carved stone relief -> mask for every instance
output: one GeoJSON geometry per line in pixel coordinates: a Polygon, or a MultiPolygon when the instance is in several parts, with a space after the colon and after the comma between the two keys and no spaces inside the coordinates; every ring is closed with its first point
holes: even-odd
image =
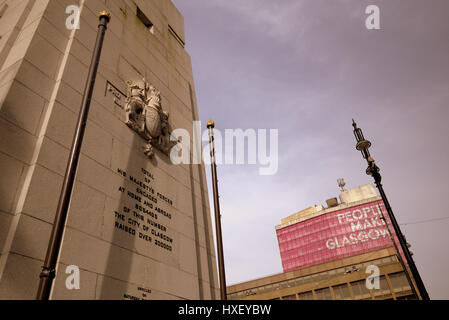
{"type": "Polygon", "coordinates": [[[163,154],[169,155],[171,148],[178,143],[170,140],[171,130],[169,124],[169,112],[162,110],[161,97],[160,92],[153,86],[144,81],[128,81],[127,99],[125,107],[126,117],[125,123],[133,130],[138,133],[141,137],[147,141],[144,147],[144,153],[151,159],[154,155],[154,148],[159,149],[163,154]]]}

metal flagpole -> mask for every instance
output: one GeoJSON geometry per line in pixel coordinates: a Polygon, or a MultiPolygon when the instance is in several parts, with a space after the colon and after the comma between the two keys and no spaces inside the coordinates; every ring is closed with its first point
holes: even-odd
{"type": "Polygon", "coordinates": [[[111,19],[110,13],[106,11],[99,12],[100,23],[98,27],[98,33],[85,88],[80,112],[73,142],[60,196],[56,214],[47,250],[45,261],[40,274],[40,281],[36,300],[49,300],[53,282],[56,275],[56,268],[69,206],[71,198],[77,168],[89,110],[99,64],[105,33],[107,29],[107,25],[111,19]]]}
{"type": "Polygon", "coordinates": [[[218,186],[217,177],[215,156],[214,139],[213,130],[215,126],[214,121],[210,121],[206,124],[209,131],[210,147],[211,164],[212,174],[212,178],[214,201],[215,220],[216,230],[217,248],[218,256],[218,262],[220,282],[220,286],[221,300],[227,300],[226,285],[225,270],[224,263],[223,244],[222,240],[221,217],[219,203],[218,186]]]}

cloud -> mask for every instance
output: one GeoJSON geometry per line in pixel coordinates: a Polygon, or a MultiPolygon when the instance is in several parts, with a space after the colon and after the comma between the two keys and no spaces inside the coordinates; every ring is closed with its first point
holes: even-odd
{"type": "MultiPolygon", "coordinates": [[[[254,29],[270,38],[283,39],[287,38],[289,33],[296,27],[290,23],[293,19],[301,21],[303,16],[300,9],[303,5],[304,1],[277,1],[255,0],[247,0],[243,1],[237,0],[230,0],[226,1],[204,1],[215,10],[226,10],[229,14],[237,16],[240,20],[236,21],[228,21],[233,27],[237,27],[235,22],[247,24],[251,25],[254,29]]],[[[295,31],[302,32],[303,28],[295,31]]]]}

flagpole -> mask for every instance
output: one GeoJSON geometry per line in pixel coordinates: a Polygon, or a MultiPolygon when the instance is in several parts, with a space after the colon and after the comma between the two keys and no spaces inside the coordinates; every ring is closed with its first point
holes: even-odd
{"type": "Polygon", "coordinates": [[[213,130],[215,126],[214,121],[210,121],[206,124],[209,131],[211,164],[214,202],[216,233],[217,244],[218,262],[219,271],[220,285],[221,300],[227,300],[226,283],[225,271],[224,262],[223,243],[222,239],[221,216],[220,211],[218,189],[218,184],[216,167],[215,154],[214,139],[213,130]]]}
{"type": "Polygon", "coordinates": [[[70,155],[65,174],[62,188],[47,250],[46,256],[40,277],[40,281],[38,290],[36,300],[49,300],[52,288],[54,278],[56,277],[56,269],[66,221],[74,184],[76,172],[78,164],[91,101],[100,59],[104,39],[107,26],[111,19],[110,13],[106,11],[99,12],[99,22],[97,37],[85,88],[80,112],[74,138],[71,149],[70,155]]]}

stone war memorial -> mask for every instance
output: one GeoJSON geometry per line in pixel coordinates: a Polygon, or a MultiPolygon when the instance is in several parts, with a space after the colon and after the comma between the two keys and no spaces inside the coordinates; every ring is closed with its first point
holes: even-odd
{"type": "Polygon", "coordinates": [[[177,142],[171,139],[173,129],[183,128],[193,135],[192,124],[198,117],[191,61],[185,49],[184,18],[170,0],[2,0],[0,5],[0,299],[35,299],[61,192],[64,177],[75,132],[98,29],[98,13],[107,10],[111,15],[104,41],[73,190],[61,244],[51,299],[80,299],[95,300],[218,299],[217,269],[204,164],[173,164],[169,157],[170,151],[177,142]]]}

